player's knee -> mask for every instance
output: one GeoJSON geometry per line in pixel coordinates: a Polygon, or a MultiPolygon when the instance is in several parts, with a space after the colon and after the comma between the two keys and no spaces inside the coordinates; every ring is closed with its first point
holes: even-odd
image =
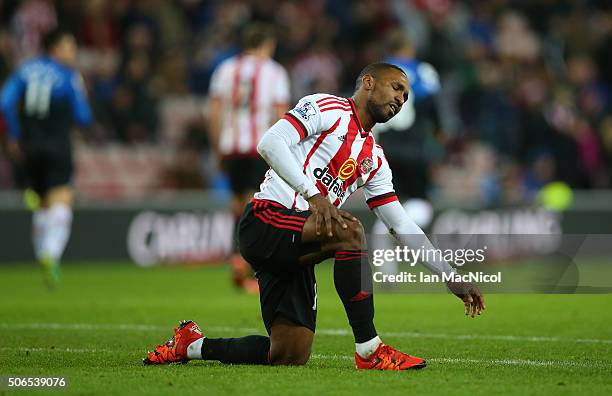
{"type": "Polygon", "coordinates": [[[309,360],[311,352],[311,347],[308,345],[293,345],[291,346],[283,346],[271,349],[270,358],[270,363],[273,365],[305,365],[309,360]]]}
{"type": "Polygon", "coordinates": [[[270,360],[270,365],[304,365],[309,361],[310,354],[298,353],[283,353],[271,355],[270,360]]]}
{"type": "Polygon", "coordinates": [[[359,250],[364,249],[365,245],[365,232],[362,224],[358,221],[354,221],[349,223],[347,229],[343,229],[339,234],[340,243],[339,250],[359,250]]]}

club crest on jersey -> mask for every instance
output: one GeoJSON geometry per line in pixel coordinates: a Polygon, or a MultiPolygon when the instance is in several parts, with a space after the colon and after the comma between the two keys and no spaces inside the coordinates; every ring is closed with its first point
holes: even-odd
{"type": "Polygon", "coordinates": [[[360,173],[363,174],[369,173],[372,170],[373,166],[373,162],[372,158],[368,157],[362,159],[359,165],[360,169],[360,173]]]}
{"type": "Polygon", "coordinates": [[[293,109],[299,116],[305,120],[309,120],[310,117],[316,114],[316,111],[312,102],[307,101],[302,104],[297,106],[293,109]]]}
{"type": "Polygon", "coordinates": [[[345,195],[345,191],[343,191],[343,181],[338,177],[333,177],[329,172],[329,165],[324,168],[315,168],[313,171],[313,175],[327,188],[329,192],[333,192],[338,199],[342,200],[345,195]]]}

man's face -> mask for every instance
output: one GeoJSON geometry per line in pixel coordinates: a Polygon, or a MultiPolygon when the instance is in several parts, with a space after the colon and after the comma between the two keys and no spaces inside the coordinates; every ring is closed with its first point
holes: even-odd
{"type": "Polygon", "coordinates": [[[277,46],[276,40],[272,39],[269,39],[261,46],[265,48],[265,51],[268,57],[273,57],[276,50],[276,46],[277,46]]]}
{"type": "Polygon", "coordinates": [[[408,97],[409,87],[409,83],[405,74],[398,70],[390,68],[378,74],[377,78],[372,77],[372,81],[369,85],[367,108],[376,123],[385,123],[398,113],[408,97]]]}
{"type": "Polygon", "coordinates": [[[68,65],[73,65],[76,63],[77,53],[77,44],[75,38],[71,35],[67,34],[61,37],[61,38],[53,48],[51,54],[61,62],[68,65]]]}

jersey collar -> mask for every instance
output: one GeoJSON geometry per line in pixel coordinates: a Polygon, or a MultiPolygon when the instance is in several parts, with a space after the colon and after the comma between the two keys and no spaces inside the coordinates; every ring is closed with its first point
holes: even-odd
{"type": "Polygon", "coordinates": [[[356,107],[352,98],[348,98],[352,111],[353,115],[354,116],[359,129],[360,134],[364,137],[370,134],[370,131],[364,131],[360,120],[356,110],[356,107]]]}

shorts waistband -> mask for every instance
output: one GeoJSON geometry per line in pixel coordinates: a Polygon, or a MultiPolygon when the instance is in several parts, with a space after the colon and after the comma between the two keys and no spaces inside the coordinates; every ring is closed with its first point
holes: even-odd
{"type": "Polygon", "coordinates": [[[252,198],[250,202],[254,204],[254,206],[260,206],[265,208],[268,207],[275,207],[284,209],[288,209],[283,205],[275,201],[263,199],[260,199],[252,198]]]}

